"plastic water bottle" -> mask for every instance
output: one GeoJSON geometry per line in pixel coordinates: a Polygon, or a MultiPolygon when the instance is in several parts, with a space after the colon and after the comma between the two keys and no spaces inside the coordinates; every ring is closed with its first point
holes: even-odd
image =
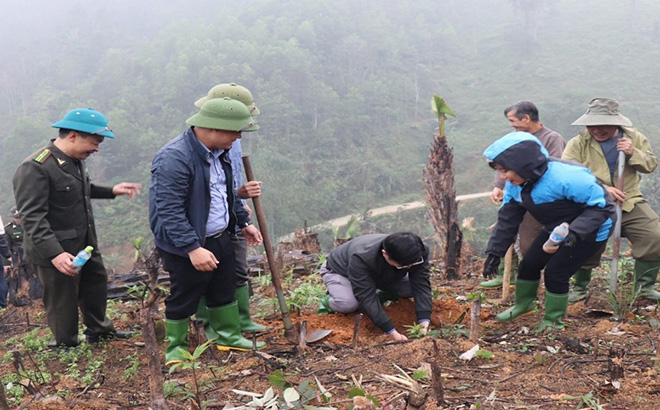
{"type": "Polygon", "coordinates": [[[91,246],[87,246],[82,250],[78,253],[72,262],[78,272],[79,271],[85,263],[91,258],[92,252],[94,248],[91,246]]]}
{"type": "Polygon", "coordinates": [[[558,249],[560,245],[564,240],[569,233],[569,225],[566,221],[554,228],[550,235],[548,239],[543,246],[543,251],[549,254],[554,254],[558,249]]]}

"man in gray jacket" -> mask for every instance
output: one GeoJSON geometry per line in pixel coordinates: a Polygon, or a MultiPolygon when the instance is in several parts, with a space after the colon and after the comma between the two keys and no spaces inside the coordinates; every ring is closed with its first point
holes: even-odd
{"type": "Polygon", "coordinates": [[[415,306],[418,322],[422,327],[422,334],[428,330],[432,308],[432,296],[429,270],[428,249],[416,234],[405,232],[388,235],[384,234],[370,234],[355,238],[333,250],[328,256],[326,262],[321,268],[321,274],[329,293],[321,302],[320,313],[338,312],[349,313],[361,308],[373,323],[395,340],[407,340],[406,336],[398,332],[383,309],[379,297],[379,291],[385,294],[395,293],[399,297],[414,297],[415,306]]]}

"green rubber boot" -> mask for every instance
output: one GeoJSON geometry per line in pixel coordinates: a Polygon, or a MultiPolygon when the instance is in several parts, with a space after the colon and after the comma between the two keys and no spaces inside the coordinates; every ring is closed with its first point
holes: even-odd
{"type": "MultiPolygon", "coordinates": [[[[241,333],[240,323],[238,307],[238,303],[235,301],[229,304],[217,307],[207,307],[209,323],[212,329],[216,332],[218,336],[216,340],[218,350],[225,351],[230,350],[247,351],[252,350],[252,341],[243,337],[241,333]]],[[[256,342],[256,348],[259,349],[265,347],[265,342],[256,342]]]]}
{"type": "Polygon", "coordinates": [[[501,322],[511,321],[519,316],[532,310],[534,306],[534,301],[536,300],[536,296],[540,281],[532,281],[519,279],[516,285],[515,292],[515,301],[513,306],[507,309],[496,316],[496,319],[501,322]]]}
{"type": "Polygon", "coordinates": [[[188,346],[186,341],[188,330],[189,318],[184,318],[186,319],[174,320],[166,319],[166,337],[169,342],[165,355],[165,365],[171,365],[185,361],[185,357],[183,355],[183,351],[188,351],[188,346]]]}
{"type": "Polygon", "coordinates": [[[329,314],[334,313],[334,312],[331,307],[330,308],[329,301],[331,296],[327,293],[320,301],[319,306],[317,312],[319,314],[329,314]]]}
{"type": "Polygon", "coordinates": [[[660,293],[654,288],[658,272],[660,269],[660,261],[645,261],[635,260],[635,286],[634,288],[636,293],[638,292],[639,297],[656,301],[660,301],[660,293]]]}
{"type": "Polygon", "coordinates": [[[536,330],[539,333],[554,329],[562,329],[566,326],[561,320],[566,314],[568,303],[568,294],[556,294],[546,291],[545,298],[545,314],[540,324],[536,330]]]}
{"type": "Polygon", "coordinates": [[[217,333],[213,330],[209,324],[208,319],[206,301],[204,296],[202,296],[199,302],[197,311],[195,315],[196,320],[202,322],[204,326],[204,330],[207,340],[214,340],[218,337],[217,333]]]}
{"type": "Polygon", "coordinates": [[[592,273],[592,269],[579,269],[572,278],[574,278],[574,282],[572,287],[568,294],[568,303],[574,303],[583,299],[587,297],[588,291],[588,286],[590,282],[592,273]]]}
{"type": "MultiPolygon", "coordinates": [[[[498,288],[502,287],[503,282],[504,268],[504,263],[501,263],[496,277],[492,279],[486,281],[482,281],[479,285],[479,287],[486,288],[498,288]]],[[[517,253],[514,252],[512,259],[511,273],[510,280],[510,285],[515,285],[516,281],[516,275],[518,264],[518,258],[517,253]]]]}
{"type": "Polygon", "coordinates": [[[268,330],[268,327],[259,324],[252,321],[250,312],[249,289],[247,283],[246,285],[236,288],[235,293],[235,298],[238,305],[240,325],[242,333],[253,332],[264,332],[268,330]]]}
{"type": "Polygon", "coordinates": [[[398,292],[394,291],[382,290],[377,290],[377,295],[381,304],[384,304],[389,301],[397,301],[399,298],[398,292]]]}

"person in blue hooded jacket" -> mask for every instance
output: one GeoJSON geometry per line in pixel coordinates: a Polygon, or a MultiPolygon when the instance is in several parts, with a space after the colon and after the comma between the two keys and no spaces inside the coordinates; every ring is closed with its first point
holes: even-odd
{"type": "Polygon", "coordinates": [[[489,277],[496,276],[501,258],[514,241],[524,214],[528,212],[545,227],[532,243],[518,268],[515,302],[512,307],[497,315],[498,321],[509,321],[533,309],[540,280],[541,272],[545,268],[544,281],[546,290],[545,299],[545,313],[538,331],[565,327],[561,320],[565,316],[568,302],[569,279],[599,248],[611,235],[616,218],[614,205],[610,196],[588,169],[578,164],[565,162],[551,157],[538,139],[526,132],[513,132],[501,138],[488,147],[483,154],[488,160],[490,166],[498,171],[506,181],[502,205],[498,213],[498,219],[487,246],[483,275],[489,277]],[[564,222],[569,223],[569,232],[555,253],[546,253],[542,248],[553,229],[564,222]]]}

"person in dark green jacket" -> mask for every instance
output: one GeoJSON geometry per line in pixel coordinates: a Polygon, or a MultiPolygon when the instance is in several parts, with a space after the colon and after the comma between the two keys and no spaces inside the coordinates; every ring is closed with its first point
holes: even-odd
{"type": "MultiPolygon", "coordinates": [[[[660,293],[655,288],[656,278],[660,269],[660,224],[658,216],[643,196],[641,190],[641,174],[649,174],[657,168],[658,160],[646,136],[632,127],[632,121],[620,113],[618,103],[615,99],[595,98],[589,104],[588,111],[572,124],[586,126],[585,130],[569,141],[562,157],[563,159],[575,161],[587,167],[603,185],[614,200],[621,208],[621,236],[626,238],[633,244],[632,255],[635,260],[634,275],[634,289],[638,296],[651,300],[660,301],[660,293]],[[623,189],[617,188],[618,176],[617,172],[619,152],[624,152],[623,177],[623,189]]],[[[574,284],[569,296],[569,302],[573,303],[586,298],[593,268],[599,266],[601,256],[605,249],[604,243],[597,253],[579,269],[574,278],[574,284]]]]}
{"type": "Polygon", "coordinates": [[[81,311],[87,342],[96,343],[102,338],[127,337],[126,333],[116,331],[112,323],[106,316],[107,274],[98,245],[91,203],[92,198],[113,198],[118,195],[126,195],[129,199],[140,193],[141,184],[123,182],[111,187],[99,186],[91,182],[84,160],[97,151],[105,138],[114,138],[105,116],[96,110],[79,108],[72,110],[52,126],[59,129],[59,135],[46,146],[27,158],[18,166],[13,179],[15,201],[25,229],[24,248],[27,261],[35,265],[38,276],[44,287],[43,300],[49,325],[54,337],[53,346],[78,346],[78,307],[81,311]],[[87,246],[94,246],[93,254],[79,272],[72,262],[77,253],[87,246]]]}
{"type": "MultiPolygon", "coordinates": [[[[4,227],[9,247],[12,254],[13,264],[18,270],[16,280],[10,284],[10,295],[20,293],[21,282],[26,281],[29,283],[28,294],[30,298],[37,299],[43,297],[43,288],[32,266],[25,261],[23,246],[24,234],[24,230],[22,222],[16,206],[12,206],[9,212],[10,221],[4,227]]],[[[12,303],[22,306],[28,303],[27,298],[16,295],[12,303]]]]}

